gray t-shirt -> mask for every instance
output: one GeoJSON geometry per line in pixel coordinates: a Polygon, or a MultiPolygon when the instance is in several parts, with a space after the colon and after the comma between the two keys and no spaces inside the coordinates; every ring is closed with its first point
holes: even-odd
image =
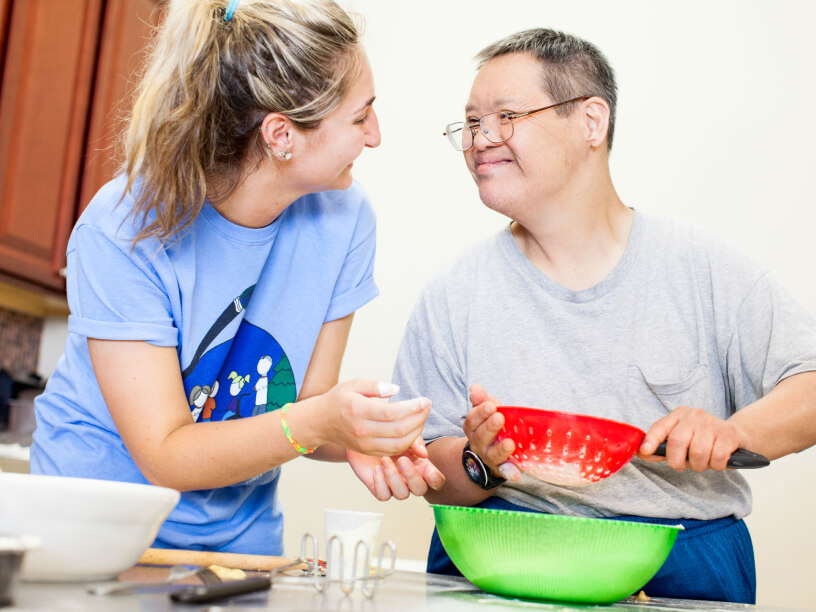
{"type": "MultiPolygon", "coordinates": [[[[699,229],[636,212],[626,252],[611,273],[594,287],[574,292],[550,280],[521,253],[508,228],[466,254],[428,284],[408,323],[392,378],[401,388],[399,399],[424,395],[434,403],[423,433],[427,441],[446,436],[464,436],[461,426],[469,408],[468,387],[477,382],[503,403],[595,415],[630,423],[646,431],[658,419],[680,405],[702,408],[723,419],[768,393],[782,378],[816,369],[816,322],[770,276],[749,260],[699,229]]],[[[502,485],[494,494],[519,505],[551,513],[586,516],[634,515],[669,518],[712,519],[732,515],[740,519],[751,511],[751,493],[746,481],[737,470],[675,473],[665,462],[651,463],[636,458],[611,477],[579,488],[550,485],[523,473],[521,482],[502,485]]]]}

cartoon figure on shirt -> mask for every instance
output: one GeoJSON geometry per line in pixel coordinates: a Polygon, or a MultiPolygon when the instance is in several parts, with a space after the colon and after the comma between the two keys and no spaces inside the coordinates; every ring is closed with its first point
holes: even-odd
{"type": "Polygon", "coordinates": [[[264,355],[259,360],[257,364],[257,371],[260,376],[254,387],[256,395],[255,405],[252,412],[253,416],[267,412],[267,397],[268,381],[267,374],[272,366],[272,358],[268,355],[264,355]]]}
{"type": "Polygon", "coordinates": [[[211,389],[203,406],[200,422],[212,421],[212,414],[216,408],[216,404],[215,397],[219,389],[219,381],[216,379],[213,384],[211,389]]]}
{"type": "Polygon", "coordinates": [[[224,414],[220,420],[226,420],[234,418],[239,418],[246,415],[241,414],[240,407],[240,401],[242,397],[241,391],[246,383],[250,382],[250,375],[242,376],[233,370],[227,377],[231,382],[229,390],[231,398],[226,407],[224,414]]]}
{"type": "Polygon", "coordinates": [[[189,395],[189,403],[191,407],[192,416],[194,421],[197,421],[203,409],[204,404],[208,398],[211,390],[210,386],[200,386],[196,385],[191,391],[189,395]]]}
{"type": "MultiPolygon", "coordinates": [[[[269,320],[266,310],[252,311],[250,300],[255,286],[250,286],[229,303],[202,336],[192,358],[183,371],[184,384],[188,397],[192,398],[195,387],[211,387],[198,417],[200,421],[210,420],[215,421],[248,417],[278,409],[287,403],[296,401],[297,395],[296,377],[288,356],[279,342],[268,331],[254,323],[253,317],[269,320]]],[[[191,411],[197,407],[191,398],[191,411]]]]}

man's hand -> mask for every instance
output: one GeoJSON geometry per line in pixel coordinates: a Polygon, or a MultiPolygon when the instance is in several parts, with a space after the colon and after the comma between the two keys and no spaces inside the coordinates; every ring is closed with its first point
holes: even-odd
{"type": "Polygon", "coordinates": [[[507,480],[518,481],[521,475],[518,469],[508,461],[515,449],[515,443],[510,439],[505,439],[498,443],[495,438],[504,425],[504,416],[496,411],[496,407],[499,403],[497,399],[490,395],[478,384],[473,384],[470,389],[470,400],[473,407],[466,417],[463,426],[463,430],[469,441],[471,449],[495,472],[507,480]]]}
{"type": "Polygon", "coordinates": [[[745,434],[732,422],[720,419],[700,409],[682,406],[654,423],[645,436],[638,453],[639,458],[649,461],[666,461],[675,470],[680,472],[689,468],[696,472],[700,472],[710,469],[719,471],[724,470],[731,455],[738,448],[747,446],[745,434]],[[656,448],[663,440],[667,441],[665,458],[652,455],[656,448]]]}

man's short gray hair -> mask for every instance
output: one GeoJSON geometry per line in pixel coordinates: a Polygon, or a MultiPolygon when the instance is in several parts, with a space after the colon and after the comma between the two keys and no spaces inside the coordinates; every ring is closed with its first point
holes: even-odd
{"type": "MultiPolygon", "coordinates": [[[[607,101],[610,111],[607,139],[608,149],[611,149],[614,131],[617,95],[614,73],[606,58],[597,47],[590,43],[571,35],[551,29],[538,28],[521,31],[506,37],[490,45],[476,55],[479,69],[489,60],[501,55],[520,52],[533,54],[541,63],[544,70],[543,89],[554,103],[585,95],[599,97],[607,101]]],[[[574,109],[572,104],[555,109],[558,114],[568,114],[574,109]]]]}

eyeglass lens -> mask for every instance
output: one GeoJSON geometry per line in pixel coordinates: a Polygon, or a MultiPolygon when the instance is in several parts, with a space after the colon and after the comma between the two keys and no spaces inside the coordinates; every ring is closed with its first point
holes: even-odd
{"type": "Polygon", "coordinates": [[[462,151],[469,149],[473,144],[475,131],[480,130],[489,141],[495,144],[499,144],[509,139],[513,134],[513,124],[507,112],[495,112],[483,116],[478,123],[474,122],[467,124],[461,122],[452,124],[447,127],[446,133],[453,147],[462,151]]]}

